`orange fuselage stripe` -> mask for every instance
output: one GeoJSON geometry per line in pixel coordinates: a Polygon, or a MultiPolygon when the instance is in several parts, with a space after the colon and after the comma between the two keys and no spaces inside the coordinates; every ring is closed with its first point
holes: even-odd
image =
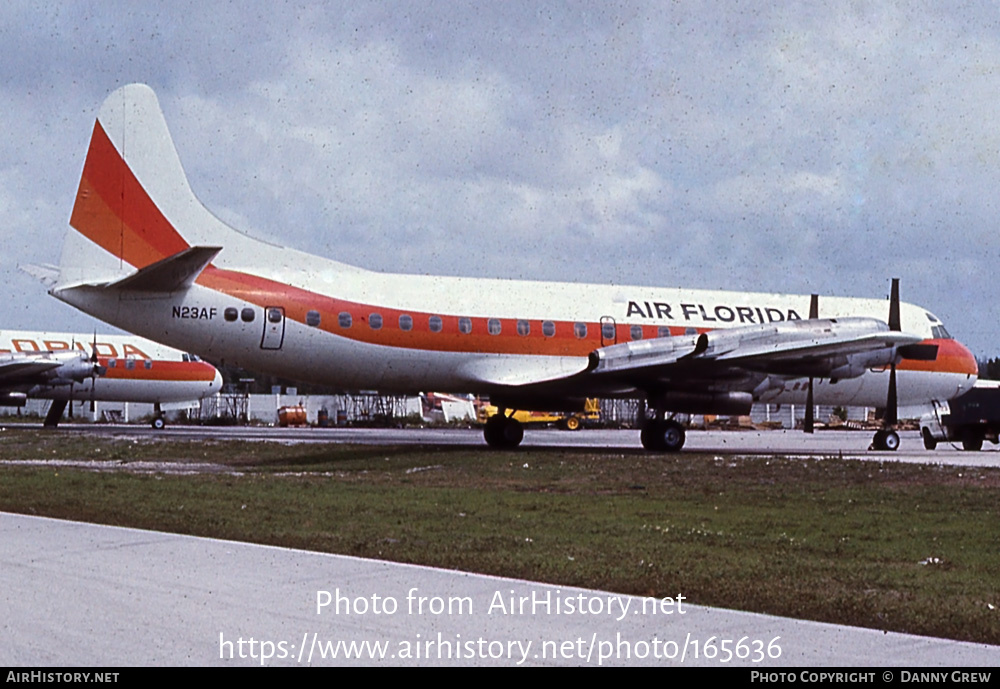
{"type": "Polygon", "coordinates": [[[116,359],[114,367],[110,366],[110,359],[98,357],[100,365],[106,367],[106,372],[100,377],[115,380],[157,381],[162,382],[211,382],[216,376],[216,369],[208,363],[202,362],[182,362],[159,360],[152,360],[151,365],[148,369],[143,360],[127,359],[116,359]],[[130,369],[128,366],[129,361],[134,365],[130,369]]]}

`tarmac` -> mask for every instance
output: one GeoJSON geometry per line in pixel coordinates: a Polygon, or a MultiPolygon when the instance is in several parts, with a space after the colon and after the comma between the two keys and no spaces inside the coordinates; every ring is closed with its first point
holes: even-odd
{"type": "MultiPolygon", "coordinates": [[[[649,599],[379,561],[179,535],[0,513],[0,665],[9,667],[248,666],[666,666],[770,668],[807,667],[905,668],[938,667],[994,668],[1000,655],[998,647],[689,605],[681,592],[664,599],[649,599]]],[[[877,679],[887,681],[900,672],[886,669],[877,679]]]]}

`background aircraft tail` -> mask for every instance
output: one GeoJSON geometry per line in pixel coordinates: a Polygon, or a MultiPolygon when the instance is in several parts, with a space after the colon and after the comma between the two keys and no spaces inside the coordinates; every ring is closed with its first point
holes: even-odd
{"type": "Polygon", "coordinates": [[[255,242],[226,225],[205,208],[191,190],[155,94],[147,85],[131,84],[116,90],[104,101],[95,124],[61,259],[59,282],[61,286],[112,282],[195,246],[211,245],[232,247],[232,254],[240,253],[240,245],[255,242]]]}

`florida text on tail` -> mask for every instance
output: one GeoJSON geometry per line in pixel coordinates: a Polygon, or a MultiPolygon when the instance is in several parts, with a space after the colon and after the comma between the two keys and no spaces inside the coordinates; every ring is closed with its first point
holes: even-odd
{"type": "Polygon", "coordinates": [[[131,335],[92,335],[68,333],[0,330],[0,406],[24,406],[29,398],[54,400],[46,419],[46,425],[55,427],[69,403],[77,402],[137,402],[154,404],[158,410],[153,421],[154,427],[163,427],[159,404],[194,401],[219,392],[222,382],[220,373],[211,365],[192,355],[131,335]]]}
{"type": "Polygon", "coordinates": [[[376,273],[250,238],[221,222],[200,203],[190,189],[154,93],[144,85],[128,85],[111,94],[100,111],[90,145],[53,295],[112,324],[164,343],[255,370],[350,389],[377,389],[388,392],[445,391],[485,394],[506,413],[494,416],[484,433],[493,446],[516,446],[523,436],[520,426],[507,416],[514,410],[581,408],[588,396],[644,399],[649,411],[641,436],[649,449],[678,450],[684,443],[683,427],[672,419],[675,413],[747,413],[753,401],[886,407],[887,427],[876,436],[877,446],[893,450],[899,439],[891,427],[896,406],[954,397],[972,385],[976,377],[975,360],[931,312],[893,297],[890,301],[677,289],[423,276],[376,273]]]}

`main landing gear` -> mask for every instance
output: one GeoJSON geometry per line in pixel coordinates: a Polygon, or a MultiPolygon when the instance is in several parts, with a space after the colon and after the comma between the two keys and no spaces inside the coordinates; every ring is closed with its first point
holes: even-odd
{"type": "Polygon", "coordinates": [[[679,452],[686,441],[685,429],[680,423],[672,419],[661,419],[646,419],[641,430],[640,437],[643,447],[648,450],[660,452],[679,452]]]}
{"type": "Polygon", "coordinates": [[[499,449],[514,449],[523,441],[524,432],[522,424],[514,418],[507,416],[505,409],[499,409],[498,413],[488,419],[484,428],[484,436],[488,446],[499,449]]]}
{"type": "Polygon", "coordinates": [[[652,418],[647,418],[646,403],[640,400],[639,417],[641,424],[640,440],[645,449],[657,452],[677,452],[681,450],[686,440],[686,435],[684,426],[673,418],[665,418],[666,410],[655,408],[652,418]]]}
{"type": "Polygon", "coordinates": [[[872,442],[871,449],[879,451],[897,451],[900,445],[900,438],[897,432],[890,428],[884,428],[876,432],[872,442]]]}

